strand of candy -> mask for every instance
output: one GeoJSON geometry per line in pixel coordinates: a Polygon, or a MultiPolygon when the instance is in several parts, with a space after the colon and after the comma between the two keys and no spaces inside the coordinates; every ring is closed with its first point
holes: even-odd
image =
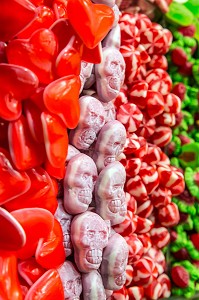
{"type": "Polygon", "coordinates": [[[168,145],[165,150],[171,158],[172,164],[178,166],[183,169],[185,179],[186,187],[185,191],[171,200],[178,206],[180,213],[180,221],[179,225],[172,228],[172,242],[170,246],[170,253],[171,274],[173,286],[172,291],[174,295],[183,295],[187,298],[192,298],[198,290],[198,266],[199,256],[198,237],[199,229],[197,224],[199,210],[198,209],[198,201],[199,197],[198,190],[198,145],[198,113],[199,109],[198,102],[198,97],[199,91],[196,71],[198,63],[197,40],[194,38],[197,31],[195,25],[191,23],[187,26],[181,26],[179,25],[175,28],[168,23],[173,33],[174,39],[168,54],[169,70],[174,83],[173,92],[180,97],[182,110],[181,111],[182,117],[179,124],[174,128],[172,141],[168,145]],[[184,61],[180,67],[177,57],[181,57],[184,56],[184,61]],[[174,70],[179,71],[178,75],[174,75],[174,70]]]}
{"type": "Polygon", "coordinates": [[[114,101],[117,113],[116,118],[125,126],[127,133],[127,138],[123,153],[120,157],[120,162],[125,166],[127,177],[125,187],[127,203],[127,215],[125,221],[121,224],[114,226],[115,230],[125,238],[129,247],[129,256],[127,270],[127,280],[125,286],[119,291],[113,292],[113,299],[157,299],[161,297],[170,297],[171,291],[171,284],[169,278],[166,274],[166,260],[163,252],[170,240],[169,228],[177,224],[180,216],[177,205],[171,201],[172,196],[181,194],[184,190],[185,185],[182,170],[170,165],[170,160],[164,153],[162,149],[169,143],[172,137],[172,129],[176,124],[181,108],[180,98],[171,92],[172,84],[171,78],[166,71],[168,66],[165,55],[168,51],[172,41],[172,36],[170,31],[151,21],[146,15],[138,14],[122,13],[119,23],[121,30],[121,45],[120,49],[126,63],[126,70],[125,83],[122,88],[119,95],[114,101]]]}

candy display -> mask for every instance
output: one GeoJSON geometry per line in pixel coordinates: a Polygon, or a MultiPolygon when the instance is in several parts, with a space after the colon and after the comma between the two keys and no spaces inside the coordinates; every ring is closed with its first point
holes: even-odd
{"type": "Polygon", "coordinates": [[[173,295],[191,298],[198,290],[199,233],[198,216],[199,183],[198,86],[198,10],[194,0],[187,0],[183,4],[176,0],[110,0],[11,0],[3,1],[0,5],[0,18],[2,22],[0,32],[0,224],[0,299],[5,300],[65,300],[151,300],[169,298],[173,295]]]}

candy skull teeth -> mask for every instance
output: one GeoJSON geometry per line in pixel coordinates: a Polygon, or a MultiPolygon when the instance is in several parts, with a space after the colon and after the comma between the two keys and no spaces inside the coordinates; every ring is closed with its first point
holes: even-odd
{"type": "Polygon", "coordinates": [[[86,256],[87,261],[92,264],[96,264],[99,265],[101,263],[102,259],[102,251],[97,249],[93,249],[89,251],[88,252],[86,256]]]}

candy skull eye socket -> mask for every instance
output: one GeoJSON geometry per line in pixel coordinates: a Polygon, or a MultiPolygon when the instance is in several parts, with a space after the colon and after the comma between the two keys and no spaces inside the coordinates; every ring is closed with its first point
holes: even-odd
{"type": "Polygon", "coordinates": [[[61,226],[63,226],[67,224],[68,223],[70,222],[68,220],[63,218],[64,219],[62,219],[59,221],[61,226]]]}
{"type": "Polygon", "coordinates": [[[89,230],[87,234],[89,238],[93,238],[95,235],[95,231],[91,230],[89,230]]]}
{"type": "Polygon", "coordinates": [[[116,69],[118,65],[116,62],[112,61],[110,65],[112,69],[116,69]]]}
{"type": "Polygon", "coordinates": [[[106,239],[107,237],[107,232],[103,231],[100,231],[99,234],[101,239],[106,239]]]}
{"type": "Polygon", "coordinates": [[[65,285],[65,286],[67,290],[71,290],[73,285],[73,281],[71,280],[70,280],[66,282],[65,285]]]}

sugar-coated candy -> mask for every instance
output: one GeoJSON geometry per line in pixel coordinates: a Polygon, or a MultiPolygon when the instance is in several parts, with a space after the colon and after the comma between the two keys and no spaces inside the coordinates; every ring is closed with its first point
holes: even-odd
{"type": "Polygon", "coordinates": [[[102,46],[105,47],[112,47],[112,46],[117,48],[118,49],[120,48],[121,44],[121,36],[120,27],[118,23],[116,26],[111,29],[111,30],[102,42],[102,46]]]}
{"type": "Polygon", "coordinates": [[[80,76],[81,85],[80,92],[82,91],[86,82],[86,80],[90,78],[93,68],[93,63],[85,62],[86,61],[81,61],[81,65],[80,76]]]}
{"type": "Polygon", "coordinates": [[[135,284],[136,285],[141,286],[145,285],[149,285],[154,279],[158,277],[158,271],[154,261],[150,258],[148,257],[144,257],[134,263],[133,268],[134,266],[134,276],[133,280],[135,284]]]}
{"type": "Polygon", "coordinates": [[[131,103],[127,103],[120,106],[119,110],[117,112],[117,120],[121,122],[125,127],[127,131],[128,132],[132,133],[136,131],[138,129],[143,118],[143,116],[140,110],[139,109],[135,104],[131,103]]]}
{"type": "Polygon", "coordinates": [[[159,92],[163,95],[165,95],[169,93],[172,87],[172,81],[168,73],[165,71],[159,68],[155,69],[153,69],[147,72],[146,81],[148,83],[149,87],[149,89],[155,91],[159,92]]]}
{"type": "Polygon", "coordinates": [[[70,159],[74,157],[76,155],[80,153],[81,152],[72,145],[70,143],[68,146],[68,151],[66,159],[66,165],[70,160],[70,159]]]}
{"type": "Polygon", "coordinates": [[[172,226],[174,226],[179,223],[180,217],[178,208],[176,204],[172,202],[172,203],[166,205],[166,206],[159,208],[158,213],[158,218],[161,224],[161,225],[169,227],[172,226]]]}
{"type": "Polygon", "coordinates": [[[83,96],[79,98],[80,112],[80,117],[78,125],[75,129],[70,132],[70,137],[69,135],[70,143],[73,145],[78,149],[87,150],[97,138],[96,136],[101,129],[105,123],[105,111],[103,106],[100,101],[95,98],[91,96],[83,96]]]}
{"type": "Polygon", "coordinates": [[[149,195],[158,187],[159,183],[159,175],[155,167],[148,165],[145,163],[143,163],[140,170],[139,175],[141,178],[144,184],[148,194],[149,195]]]}
{"type": "Polygon", "coordinates": [[[147,66],[150,68],[148,69],[153,69],[160,68],[164,70],[167,70],[168,66],[168,64],[167,60],[165,56],[160,54],[154,54],[151,58],[151,59],[147,66]]]}
{"type": "Polygon", "coordinates": [[[138,175],[139,172],[141,167],[141,159],[139,158],[121,158],[120,161],[124,166],[125,168],[127,177],[132,177],[138,175]]]}
{"type": "Polygon", "coordinates": [[[156,300],[160,298],[162,292],[162,288],[160,283],[159,283],[157,279],[154,279],[151,283],[144,288],[144,292],[146,296],[153,300],[156,300]]]}
{"type": "Polygon", "coordinates": [[[122,45],[120,49],[121,52],[124,58],[126,66],[125,73],[125,82],[128,84],[132,84],[136,77],[139,73],[139,68],[141,64],[141,59],[140,52],[136,49],[135,49],[133,45],[129,44],[127,45],[122,45]]]}
{"type": "Polygon", "coordinates": [[[98,271],[94,270],[94,271],[89,272],[91,273],[82,274],[82,279],[83,297],[84,299],[93,300],[91,299],[102,300],[106,300],[106,295],[102,280],[100,273],[98,271]]]}
{"type": "Polygon", "coordinates": [[[142,218],[136,215],[137,220],[137,224],[136,231],[134,231],[138,234],[141,234],[149,232],[152,228],[153,226],[153,222],[147,218],[142,218]]]}
{"type": "Polygon", "coordinates": [[[147,200],[148,198],[148,196],[146,188],[140,176],[138,175],[136,175],[136,176],[127,180],[126,185],[126,191],[131,195],[137,200],[142,201],[142,202],[147,200]]]}
{"type": "Polygon", "coordinates": [[[133,234],[129,236],[124,237],[128,245],[129,251],[128,260],[128,264],[132,265],[133,263],[137,261],[142,257],[143,253],[143,246],[136,234],[133,234]]]}
{"type": "Polygon", "coordinates": [[[158,171],[159,175],[160,183],[167,188],[171,190],[171,191],[174,196],[177,195],[181,194],[184,190],[185,186],[183,174],[182,174],[181,170],[173,166],[165,166],[167,165],[158,167],[158,171]]]}
{"type": "Polygon", "coordinates": [[[150,200],[148,200],[142,203],[138,203],[136,214],[140,216],[141,217],[146,218],[150,216],[153,210],[153,206],[150,200]]]}
{"type": "Polygon", "coordinates": [[[137,235],[140,241],[142,242],[143,246],[143,252],[144,254],[147,253],[152,246],[152,242],[150,237],[150,233],[145,233],[143,234],[139,234],[137,235]]]}
{"type": "Polygon", "coordinates": [[[102,253],[103,249],[107,246],[108,242],[108,228],[106,222],[97,214],[92,212],[86,211],[86,212],[78,215],[73,218],[71,225],[71,238],[74,248],[75,258],[75,262],[80,272],[87,273],[93,270],[97,270],[102,262],[102,253]]]}
{"type": "Polygon", "coordinates": [[[125,198],[124,187],[126,177],[125,170],[123,166],[120,162],[113,162],[105,167],[100,173],[96,182],[95,187],[95,194],[96,212],[105,220],[110,220],[111,224],[114,225],[119,224],[125,220],[127,209],[125,198]]]}
{"type": "Polygon", "coordinates": [[[143,138],[147,139],[154,134],[156,126],[156,122],[155,118],[151,118],[147,113],[143,113],[143,118],[141,123],[140,126],[136,132],[137,135],[140,136],[145,137],[143,138]]]}
{"type": "Polygon", "coordinates": [[[180,98],[176,95],[172,93],[170,93],[164,96],[164,108],[165,112],[176,114],[180,113],[181,107],[181,102],[180,98]]]}
{"type": "Polygon", "coordinates": [[[126,192],[125,194],[126,196],[126,200],[128,211],[131,211],[132,213],[136,213],[137,209],[137,202],[134,197],[130,195],[130,194],[126,192]]]}
{"type": "Polygon", "coordinates": [[[125,63],[123,58],[119,50],[114,47],[104,47],[102,50],[102,61],[99,65],[95,65],[96,85],[98,95],[101,101],[106,102],[108,102],[114,99],[118,96],[120,89],[124,81],[125,69],[125,63]]]}
{"type": "Polygon", "coordinates": [[[108,300],[129,300],[129,299],[126,287],[124,286],[119,290],[114,291],[111,298],[109,299],[108,297],[108,300]]]}
{"type": "Polygon", "coordinates": [[[143,159],[147,164],[152,165],[156,165],[161,159],[161,149],[155,145],[148,143],[147,153],[146,154],[143,159]]]}
{"type": "Polygon", "coordinates": [[[144,109],[145,108],[147,103],[147,99],[148,83],[146,81],[142,80],[141,80],[137,82],[136,82],[130,87],[129,92],[129,102],[131,102],[137,105],[140,109],[144,109]]]}
{"type": "Polygon", "coordinates": [[[128,246],[124,238],[120,235],[116,233],[109,238],[109,239],[108,243],[103,252],[103,254],[101,266],[101,273],[104,286],[107,289],[113,290],[117,290],[121,289],[124,284],[126,280],[126,269],[128,257],[128,246]]]}
{"type": "Polygon", "coordinates": [[[157,248],[161,249],[166,246],[167,246],[170,240],[170,234],[167,228],[163,227],[154,227],[156,228],[152,228],[152,230],[150,232],[150,236],[152,243],[152,244],[157,246],[157,248]]]}
{"type": "Polygon", "coordinates": [[[150,90],[147,91],[147,97],[146,95],[147,101],[147,105],[146,107],[148,115],[152,118],[156,117],[161,114],[164,110],[164,99],[161,93],[150,90]]]}
{"type": "Polygon", "coordinates": [[[73,263],[69,261],[66,261],[57,269],[61,279],[64,291],[64,296],[67,300],[67,298],[71,300],[75,298],[78,299],[80,299],[80,295],[82,291],[82,286],[81,275],[78,271],[73,263]]]}
{"type": "Polygon", "coordinates": [[[158,281],[161,285],[161,294],[160,296],[162,297],[169,298],[171,294],[171,283],[169,278],[168,275],[167,275],[163,273],[163,274],[160,275],[157,279],[158,281]]]}
{"type": "Polygon", "coordinates": [[[140,136],[139,137],[134,133],[132,134],[128,134],[127,137],[123,152],[126,154],[131,154],[131,156],[137,157],[141,159],[146,153],[148,148],[148,144],[145,138],[144,138],[140,136]]]}
{"type": "Polygon", "coordinates": [[[132,212],[133,211],[128,210],[126,216],[125,215],[125,220],[121,223],[114,226],[113,227],[115,231],[125,237],[126,236],[130,236],[131,234],[135,232],[137,225],[137,219],[132,212]]]}
{"type": "Polygon", "coordinates": [[[149,55],[156,54],[165,54],[165,41],[163,37],[164,34],[163,31],[158,28],[150,27],[152,28],[147,28],[145,31],[141,32],[140,37],[140,41],[141,43],[145,48],[149,54],[149,55]]]}
{"type": "Polygon", "coordinates": [[[166,112],[162,113],[163,114],[157,116],[156,119],[157,124],[163,126],[167,126],[171,127],[175,126],[176,123],[175,114],[171,113],[167,113],[166,112]]]}
{"type": "Polygon", "coordinates": [[[72,219],[72,215],[71,215],[67,213],[66,212],[63,205],[63,201],[62,199],[58,199],[58,206],[54,216],[59,222],[61,226],[63,233],[63,243],[66,257],[69,257],[67,256],[71,255],[73,247],[72,246],[70,234],[71,224],[72,219]]]}
{"type": "Polygon", "coordinates": [[[111,101],[107,103],[103,102],[101,102],[104,108],[105,114],[105,123],[106,123],[110,121],[114,121],[116,118],[116,112],[115,107],[112,101],[111,101]]]}
{"type": "Polygon", "coordinates": [[[155,263],[158,270],[158,274],[160,275],[165,271],[166,265],[166,260],[164,255],[162,251],[155,248],[156,247],[151,247],[147,253],[145,255],[149,257],[153,260],[154,260],[155,263]]]}
{"type": "Polygon", "coordinates": [[[126,141],[126,132],[125,128],[119,121],[115,120],[113,121],[107,122],[100,131],[95,146],[94,152],[92,157],[96,164],[99,173],[104,167],[105,167],[109,164],[117,160],[117,157],[121,154],[126,141]]]}
{"type": "Polygon", "coordinates": [[[129,297],[129,299],[136,300],[142,300],[144,296],[144,288],[140,286],[133,286],[127,289],[129,297]]]}
{"type": "Polygon", "coordinates": [[[160,126],[156,128],[155,129],[153,134],[150,138],[151,142],[160,147],[164,147],[165,146],[171,141],[172,137],[172,132],[170,128],[165,126],[160,126]]]}
{"type": "Polygon", "coordinates": [[[126,268],[126,279],[125,286],[128,287],[131,283],[133,279],[133,266],[129,264],[128,264],[126,268]]]}
{"type": "Polygon", "coordinates": [[[93,160],[85,154],[81,153],[73,157],[69,162],[67,166],[67,169],[64,180],[64,207],[68,213],[73,214],[81,213],[87,210],[89,205],[92,200],[92,194],[97,177],[97,169],[95,164],[93,160]]]}
{"type": "Polygon", "coordinates": [[[127,86],[125,85],[123,85],[120,90],[120,91],[118,95],[112,102],[116,108],[117,109],[123,104],[124,104],[128,102],[127,95],[127,86]]]}

